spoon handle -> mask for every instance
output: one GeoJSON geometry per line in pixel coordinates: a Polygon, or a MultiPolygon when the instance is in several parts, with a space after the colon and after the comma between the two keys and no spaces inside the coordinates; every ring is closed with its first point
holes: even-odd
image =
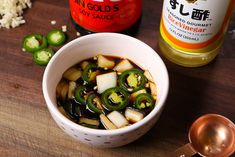
{"type": "Polygon", "coordinates": [[[190,157],[196,154],[197,152],[195,151],[190,143],[187,144],[179,148],[173,152],[169,153],[167,156],[168,157],[190,157]]]}

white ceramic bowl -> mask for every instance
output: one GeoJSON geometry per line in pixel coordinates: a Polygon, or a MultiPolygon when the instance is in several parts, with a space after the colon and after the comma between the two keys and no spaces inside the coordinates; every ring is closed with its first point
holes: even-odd
{"type": "Polygon", "coordinates": [[[156,52],[149,46],[139,40],[129,36],[115,33],[98,33],[81,37],[70,42],[61,48],[52,58],[46,68],[43,78],[43,92],[47,106],[53,118],[61,129],[74,138],[86,144],[98,147],[118,147],[130,143],[146,133],[155,123],[158,119],[162,110],[168,93],[169,83],[168,72],[163,62],[156,52]],[[101,54],[128,58],[139,66],[144,69],[148,69],[153,77],[157,87],[158,99],[155,108],[141,121],[130,126],[124,128],[113,130],[102,130],[86,128],[75,123],[68,119],[59,112],[57,108],[56,97],[56,87],[62,76],[63,72],[73,65],[82,60],[90,58],[98,54],[101,54]]]}

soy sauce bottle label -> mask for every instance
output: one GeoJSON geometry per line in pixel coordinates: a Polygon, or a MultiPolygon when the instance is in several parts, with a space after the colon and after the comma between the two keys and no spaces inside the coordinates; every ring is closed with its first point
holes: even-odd
{"type": "Polygon", "coordinates": [[[93,32],[120,32],[125,30],[132,26],[140,18],[142,9],[142,4],[141,0],[70,0],[70,7],[71,15],[74,21],[80,26],[84,28],[93,32]]]}

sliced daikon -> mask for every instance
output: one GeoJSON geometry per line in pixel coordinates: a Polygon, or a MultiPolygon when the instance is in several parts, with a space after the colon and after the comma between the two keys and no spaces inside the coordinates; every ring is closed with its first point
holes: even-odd
{"type": "Polygon", "coordinates": [[[79,119],[79,124],[85,124],[97,126],[100,124],[99,120],[86,118],[82,117],[79,119]]]}
{"type": "Polygon", "coordinates": [[[150,88],[151,94],[154,98],[155,100],[157,96],[157,87],[155,83],[151,82],[149,82],[149,86],[150,88]]]}
{"type": "Polygon", "coordinates": [[[122,114],[117,111],[113,111],[107,115],[108,119],[116,126],[119,128],[125,127],[125,126],[129,125],[128,121],[126,119],[122,114]]]}
{"type": "Polygon", "coordinates": [[[100,120],[104,127],[108,130],[113,129],[117,129],[117,128],[104,114],[100,114],[100,120]]]}
{"type": "Polygon", "coordinates": [[[63,99],[63,100],[67,98],[68,90],[69,90],[69,86],[67,82],[63,80],[61,81],[60,81],[56,88],[56,93],[57,97],[59,97],[63,99]]]}
{"type": "Polygon", "coordinates": [[[58,84],[56,88],[56,96],[59,97],[61,96],[61,91],[63,87],[67,82],[65,80],[61,80],[58,84]]]}
{"type": "Polygon", "coordinates": [[[140,112],[135,110],[136,109],[128,108],[125,110],[125,115],[126,119],[132,123],[135,123],[143,119],[144,118],[144,114],[140,112]]]}
{"type": "Polygon", "coordinates": [[[70,81],[69,83],[68,96],[69,100],[70,99],[74,98],[74,92],[77,85],[76,86],[76,82],[72,81],[70,81]]]}
{"type": "Polygon", "coordinates": [[[82,75],[82,73],[81,69],[79,69],[75,67],[72,67],[70,68],[64,72],[63,77],[67,79],[67,80],[74,81],[78,80],[82,75]]]}
{"type": "Polygon", "coordinates": [[[145,70],[144,73],[145,77],[150,81],[154,82],[152,77],[149,71],[147,70],[145,70]]]}
{"type": "Polygon", "coordinates": [[[132,64],[126,59],[124,59],[118,63],[113,69],[114,70],[119,72],[123,72],[127,70],[129,70],[133,68],[134,68],[132,64]]]}
{"type": "Polygon", "coordinates": [[[115,65],[115,61],[114,60],[110,60],[110,59],[102,55],[98,55],[97,58],[98,58],[97,61],[98,66],[104,68],[112,69],[115,65]]]}
{"type": "Polygon", "coordinates": [[[108,73],[96,76],[96,78],[98,93],[102,94],[100,93],[104,92],[107,89],[114,87],[116,87],[117,83],[117,76],[116,72],[112,72],[108,73]]]}
{"type": "Polygon", "coordinates": [[[83,70],[85,69],[85,67],[90,63],[87,61],[83,61],[80,65],[83,70]]]}

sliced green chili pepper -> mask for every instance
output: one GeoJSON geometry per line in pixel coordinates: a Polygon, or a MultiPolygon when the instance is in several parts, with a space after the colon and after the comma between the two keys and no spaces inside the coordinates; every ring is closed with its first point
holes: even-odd
{"type": "Polygon", "coordinates": [[[32,34],[30,35],[29,35],[25,37],[24,36],[23,43],[23,47],[27,52],[31,52],[32,53],[36,51],[40,50],[47,47],[47,41],[45,36],[38,34],[32,34]]]}
{"type": "Polygon", "coordinates": [[[75,100],[82,104],[82,105],[86,105],[86,99],[88,98],[86,98],[88,94],[88,91],[86,87],[84,86],[78,86],[75,90],[75,100]]]}
{"type": "Polygon", "coordinates": [[[122,89],[123,88],[118,87],[114,87],[114,88],[107,89],[107,90],[103,92],[101,96],[101,100],[104,105],[105,108],[112,111],[113,110],[120,110],[124,108],[128,105],[129,101],[129,93],[122,89]]]}
{"type": "Polygon", "coordinates": [[[137,69],[130,69],[132,70],[128,70],[122,73],[119,78],[118,81],[119,86],[123,88],[125,90],[129,92],[134,92],[144,88],[145,86],[145,84],[147,80],[142,71],[137,69]]]}
{"type": "Polygon", "coordinates": [[[60,46],[64,44],[66,39],[66,37],[65,33],[60,30],[53,30],[49,32],[47,36],[47,40],[50,45],[55,46],[60,46]]]}
{"type": "Polygon", "coordinates": [[[47,65],[50,60],[54,54],[54,51],[52,49],[48,48],[44,48],[44,49],[39,50],[35,52],[34,51],[33,58],[34,62],[39,65],[47,65]]]}
{"type": "Polygon", "coordinates": [[[103,113],[102,109],[103,109],[101,102],[98,96],[97,95],[93,93],[94,94],[90,94],[87,99],[87,107],[90,111],[94,113],[101,114],[103,113]]]}
{"type": "Polygon", "coordinates": [[[134,107],[140,110],[143,110],[148,111],[153,109],[154,107],[154,100],[152,96],[150,94],[146,93],[141,93],[143,94],[139,94],[135,99],[134,103],[134,107]]]}
{"type": "Polygon", "coordinates": [[[91,63],[87,65],[83,71],[82,76],[83,80],[87,83],[90,84],[94,84],[96,76],[101,72],[99,71],[97,66],[94,64],[91,63]]]}

